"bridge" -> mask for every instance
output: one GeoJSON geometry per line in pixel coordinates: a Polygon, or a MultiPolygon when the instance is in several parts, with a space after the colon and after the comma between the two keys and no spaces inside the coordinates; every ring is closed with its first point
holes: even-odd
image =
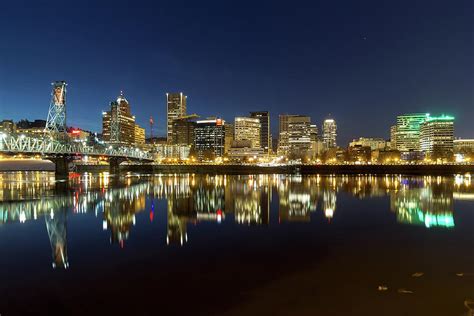
{"type": "MultiPolygon", "coordinates": [[[[64,176],[68,174],[69,170],[69,162],[74,158],[85,156],[100,156],[108,159],[111,173],[118,173],[120,163],[129,160],[133,161],[152,162],[152,156],[147,152],[137,147],[129,145],[121,144],[118,139],[113,143],[109,143],[89,145],[71,140],[66,131],[66,83],[63,81],[57,81],[53,83],[52,97],[48,114],[44,135],[31,137],[20,134],[0,133],[0,154],[13,155],[19,154],[39,156],[55,163],[57,176],[64,176]]],[[[118,126],[118,121],[113,124],[118,126]]],[[[116,120],[120,119],[115,115],[116,120]]]]}

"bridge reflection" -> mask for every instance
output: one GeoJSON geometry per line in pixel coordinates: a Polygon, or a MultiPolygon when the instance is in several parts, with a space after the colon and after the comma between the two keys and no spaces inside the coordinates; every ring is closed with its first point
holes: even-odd
{"type": "Polygon", "coordinates": [[[437,227],[451,228],[455,226],[454,213],[454,199],[474,199],[474,187],[469,176],[444,177],[358,176],[316,176],[266,175],[233,176],[217,175],[160,175],[143,177],[129,174],[124,177],[111,177],[106,173],[96,175],[84,174],[70,179],[66,182],[55,182],[53,174],[45,172],[0,173],[0,224],[19,223],[44,218],[51,246],[53,267],[68,268],[67,235],[67,217],[76,214],[90,214],[102,219],[103,230],[110,230],[110,241],[123,247],[136,221],[136,214],[150,208],[150,221],[154,220],[155,204],[160,200],[166,200],[167,210],[166,244],[184,245],[188,240],[188,225],[208,221],[219,222],[232,220],[238,225],[271,225],[271,209],[277,209],[278,222],[310,222],[314,214],[320,214],[330,222],[337,220],[337,201],[341,192],[359,199],[388,196],[390,201],[390,209],[396,214],[397,222],[424,226],[428,228],[437,227]]]}

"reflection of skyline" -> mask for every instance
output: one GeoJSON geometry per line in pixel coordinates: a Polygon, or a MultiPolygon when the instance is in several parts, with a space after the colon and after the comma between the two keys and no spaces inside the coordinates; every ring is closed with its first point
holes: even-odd
{"type": "Polygon", "coordinates": [[[114,179],[113,187],[108,173],[97,176],[85,175],[71,179],[69,183],[53,182],[49,173],[0,174],[0,224],[23,222],[45,217],[47,230],[51,245],[54,265],[60,267],[68,267],[66,231],[68,210],[74,214],[90,213],[102,219],[103,230],[110,230],[110,240],[123,246],[136,222],[136,214],[142,211],[155,200],[167,200],[167,224],[166,243],[184,245],[188,240],[187,225],[205,221],[220,222],[233,215],[235,224],[254,225],[270,225],[270,205],[273,199],[277,198],[279,221],[297,221],[310,222],[312,213],[320,213],[330,221],[338,220],[336,214],[338,195],[343,192],[360,199],[372,197],[389,196],[391,209],[399,222],[430,227],[454,227],[454,199],[474,200],[474,189],[469,176],[444,177],[358,176],[339,176],[250,175],[242,176],[204,175],[162,175],[146,177],[130,176],[114,179]]]}

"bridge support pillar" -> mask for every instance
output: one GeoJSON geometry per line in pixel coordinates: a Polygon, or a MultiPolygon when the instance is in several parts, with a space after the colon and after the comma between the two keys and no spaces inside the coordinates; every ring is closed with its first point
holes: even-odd
{"type": "Polygon", "coordinates": [[[114,157],[110,157],[109,160],[109,173],[112,174],[120,174],[120,163],[121,163],[126,160],[124,158],[114,157]]]}
{"type": "Polygon", "coordinates": [[[64,157],[56,157],[52,158],[48,158],[55,164],[55,177],[57,178],[61,178],[63,179],[68,177],[69,173],[69,162],[68,158],[64,157]]]}

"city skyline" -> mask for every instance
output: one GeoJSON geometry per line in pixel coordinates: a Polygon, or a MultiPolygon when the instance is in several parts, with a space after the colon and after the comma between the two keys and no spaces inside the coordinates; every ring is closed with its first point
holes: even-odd
{"type": "Polygon", "coordinates": [[[472,87],[473,79],[470,65],[473,48],[470,34],[472,2],[461,1],[446,7],[442,3],[416,4],[399,2],[390,4],[371,2],[363,4],[315,4],[292,8],[277,2],[269,6],[255,4],[250,11],[244,2],[229,10],[222,4],[199,7],[188,7],[177,4],[157,5],[144,3],[127,11],[127,24],[108,26],[105,17],[120,13],[122,9],[119,1],[110,6],[85,7],[79,4],[66,8],[67,15],[58,14],[61,9],[42,4],[30,12],[20,10],[17,3],[3,4],[1,24],[5,36],[0,49],[0,115],[3,119],[44,118],[49,100],[49,82],[63,79],[69,83],[68,90],[69,125],[100,131],[100,113],[107,109],[108,103],[122,89],[130,100],[139,125],[147,127],[148,117],[153,116],[157,133],[164,136],[166,129],[165,91],[182,91],[189,96],[188,113],[199,113],[203,117],[217,115],[231,122],[235,116],[246,116],[251,111],[270,111],[272,132],[275,139],[278,115],[283,113],[309,115],[319,127],[330,112],[338,123],[338,141],[345,145],[354,138],[363,136],[389,138],[389,127],[395,123],[394,117],[404,113],[426,112],[453,115],[456,119],[456,137],[473,138],[469,120],[474,114],[472,87]],[[183,22],[171,21],[166,14],[170,10],[180,10],[183,22]],[[359,124],[373,115],[378,118],[370,124],[359,124]],[[73,23],[87,15],[89,23],[73,23]],[[54,40],[56,49],[44,44],[54,40]],[[90,119],[89,113],[98,113],[97,119],[90,119]],[[30,54],[33,46],[36,54],[30,54]]]}
{"type": "MultiPolygon", "coordinates": [[[[271,121],[275,120],[276,127],[272,127],[271,131],[271,137],[274,141],[278,139],[280,132],[278,128],[279,122],[279,116],[305,116],[313,120],[312,122],[318,132],[318,137],[324,138],[324,127],[327,121],[334,121],[339,122],[339,119],[334,118],[330,113],[320,120],[319,118],[314,118],[308,115],[297,113],[297,111],[276,114],[272,115],[269,111],[262,110],[256,111],[249,111],[250,114],[236,115],[228,117],[224,117],[216,115],[195,115],[197,114],[188,115],[184,114],[183,118],[196,118],[201,117],[201,119],[206,118],[218,118],[232,122],[237,118],[252,118],[252,113],[267,112],[271,121]]],[[[340,142],[340,139],[344,139],[339,147],[345,147],[360,137],[364,138],[367,137],[382,138],[386,140],[391,140],[393,124],[387,126],[384,135],[364,135],[358,134],[341,136],[337,131],[337,142],[340,142]]],[[[107,110],[113,102],[109,102],[108,108],[104,106],[104,110],[99,115],[99,126],[95,129],[90,130],[81,126],[68,123],[75,120],[67,115],[67,126],[70,128],[76,128],[102,134],[104,128],[103,117],[107,110]]],[[[168,134],[168,128],[166,110],[165,111],[165,123],[163,127],[153,125],[154,137],[158,137],[167,138],[168,134]]],[[[16,119],[9,117],[0,117],[0,120],[11,120],[14,122],[19,122],[23,120],[31,121],[46,120],[44,117],[36,117],[20,116],[16,119]]],[[[182,95],[184,98],[185,110],[188,96],[181,92],[165,92],[165,99],[163,107],[168,108],[168,94],[182,95]]],[[[430,112],[423,113],[413,112],[399,113],[392,117],[392,123],[397,121],[397,117],[409,115],[419,115],[423,116],[430,115],[430,112]]],[[[145,124],[143,128],[137,122],[137,126],[145,130],[145,138],[150,137],[150,126],[145,124]]],[[[465,137],[460,136],[456,134],[457,130],[458,120],[456,117],[456,129],[454,130],[456,139],[465,139],[472,138],[472,133],[465,137]]],[[[123,90],[120,90],[117,98],[125,97],[123,90]]],[[[442,116],[452,114],[448,112],[435,113],[442,116]]],[[[133,119],[139,122],[144,121],[133,115],[133,119]]],[[[138,111],[133,107],[133,113],[138,111]]],[[[94,113],[87,113],[90,115],[94,113]]]]}

